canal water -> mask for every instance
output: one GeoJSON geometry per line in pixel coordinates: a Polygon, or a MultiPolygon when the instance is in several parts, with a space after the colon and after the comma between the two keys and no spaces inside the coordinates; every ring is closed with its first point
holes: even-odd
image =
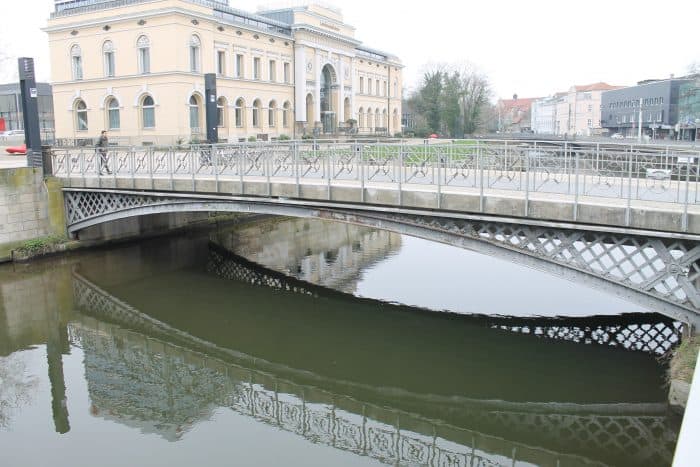
{"type": "Polygon", "coordinates": [[[481,254],[378,230],[313,220],[264,218],[217,230],[127,244],[34,263],[0,266],[0,464],[4,466],[188,466],[192,465],[291,466],[421,465],[434,466],[663,466],[671,463],[680,421],[666,406],[665,367],[658,354],[677,338],[677,326],[655,314],[625,315],[647,310],[594,290],[481,254]]]}

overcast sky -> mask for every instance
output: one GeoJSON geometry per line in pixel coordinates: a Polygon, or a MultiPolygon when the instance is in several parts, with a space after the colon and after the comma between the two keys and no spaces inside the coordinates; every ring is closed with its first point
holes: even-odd
{"type": "MultiPolygon", "coordinates": [[[[572,85],[602,81],[615,85],[631,85],[643,79],[683,75],[691,63],[700,60],[700,0],[676,0],[663,3],[644,3],[638,0],[590,0],[586,1],[550,0],[511,1],[507,0],[405,2],[373,0],[332,0],[324,2],[341,8],[346,22],[356,27],[356,37],[367,46],[395,54],[403,60],[406,86],[409,90],[419,82],[426,64],[444,62],[471,62],[487,75],[492,85],[494,99],[500,97],[508,98],[516,93],[521,97],[545,96],[567,89],[572,85]]],[[[41,30],[53,9],[53,0],[0,0],[2,15],[0,30],[0,45],[3,54],[14,60],[4,62],[0,72],[0,83],[16,80],[16,56],[30,56],[35,58],[39,80],[50,81],[47,36],[41,30]]],[[[258,0],[229,0],[231,6],[253,12],[266,3],[258,0]]]]}

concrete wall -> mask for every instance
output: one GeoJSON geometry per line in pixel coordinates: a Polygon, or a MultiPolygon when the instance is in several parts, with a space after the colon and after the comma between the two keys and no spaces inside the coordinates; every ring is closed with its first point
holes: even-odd
{"type": "Polygon", "coordinates": [[[63,235],[66,229],[62,194],[60,190],[62,184],[56,179],[50,179],[44,180],[40,169],[26,168],[0,169],[0,259],[9,256],[9,249],[24,241],[53,234],[63,235]]]}

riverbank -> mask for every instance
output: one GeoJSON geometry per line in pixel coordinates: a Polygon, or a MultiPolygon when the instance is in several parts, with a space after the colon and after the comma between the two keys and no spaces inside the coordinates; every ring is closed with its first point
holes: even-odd
{"type": "Polygon", "coordinates": [[[700,335],[693,335],[685,338],[674,352],[670,361],[668,373],[669,383],[669,402],[672,407],[677,410],[682,411],[686,408],[690,391],[690,388],[697,362],[698,353],[700,350],[700,335]]]}

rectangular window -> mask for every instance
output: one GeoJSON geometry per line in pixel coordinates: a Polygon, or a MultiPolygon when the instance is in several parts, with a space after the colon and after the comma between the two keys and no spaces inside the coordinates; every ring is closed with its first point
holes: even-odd
{"type": "Polygon", "coordinates": [[[114,52],[104,52],[105,70],[105,77],[114,77],[115,73],[114,52]]]}
{"type": "Polygon", "coordinates": [[[588,128],[592,128],[592,119],[588,119],[587,122],[588,128]]]}
{"type": "Polygon", "coordinates": [[[364,93],[364,79],[365,78],[361,77],[359,79],[359,93],[364,93]]]}
{"type": "Polygon", "coordinates": [[[273,108],[269,108],[268,111],[268,126],[272,128],[275,126],[275,110],[277,110],[273,108]]]}
{"type": "Polygon", "coordinates": [[[290,63],[286,62],[284,64],[284,82],[286,83],[290,83],[291,81],[291,70],[290,63]]]}
{"type": "Polygon", "coordinates": [[[367,79],[367,84],[368,90],[367,94],[372,94],[372,79],[370,78],[367,79]]]}
{"type": "Polygon", "coordinates": [[[79,56],[73,56],[73,76],[74,80],[82,80],[83,78],[81,57],[79,56]]]}
{"type": "Polygon", "coordinates": [[[244,58],[242,54],[236,54],[236,77],[239,78],[243,78],[244,76],[244,58]]]}
{"type": "Polygon", "coordinates": [[[155,111],[154,107],[151,106],[143,108],[143,128],[155,128],[155,111]]]}
{"type": "Polygon", "coordinates": [[[375,91],[377,96],[381,95],[380,94],[380,81],[377,79],[375,83],[376,85],[375,91]]]}
{"type": "Polygon", "coordinates": [[[236,107],[235,110],[235,123],[236,127],[241,128],[243,125],[243,120],[242,115],[243,109],[240,107],[236,107]]]}
{"type": "Polygon", "coordinates": [[[119,111],[118,107],[116,108],[111,108],[108,110],[109,128],[111,130],[116,130],[120,128],[120,118],[119,111]]]}
{"type": "Polygon", "coordinates": [[[190,46],[190,71],[193,72],[199,72],[200,67],[199,64],[199,47],[197,46],[190,46]]]}
{"type": "Polygon", "coordinates": [[[139,69],[141,74],[145,74],[150,73],[150,59],[149,48],[144,47],[139,49],[139,69]]]}
{"type": "Polygon", "coordinates": [[[258,80],[260,79],[260,68],[261,60],[259,57],[255,57],[253,63],[253,79],[258,80]]]}
{"type": "Polygon", "coordinates": [[[226,53],[222,50],[218,50],[217,53],[217,74],[220,76],[225,76],[226,74],[226,70],[225,59],[226,53]]]}
{"type": "Polygon", "coordinates": [[[276,76],[276,61],[274,60],[270,60],[269,63],[269,81],[271,82],[275,82],[277,81],[276,76]]]}

